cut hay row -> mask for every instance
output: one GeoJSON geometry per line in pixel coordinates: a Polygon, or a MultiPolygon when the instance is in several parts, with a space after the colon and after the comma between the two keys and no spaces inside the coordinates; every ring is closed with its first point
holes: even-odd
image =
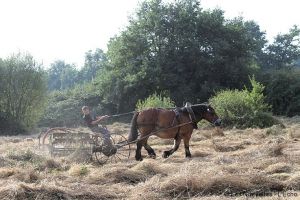
{"type": "MultiPolygon", "coordinates": [[[[37,141],[5,137],[0,140],[0,199],[118,199],[224,199],[262,199],[266,200],[277,199],[286,199],[286,195],[290,195],[288,199],[300,199],[300,142],[297,137],[300,128],[296,123],[291,123],[277,133],[274,127],[267,129],[247,129],[243,130],[235,129],[222,131],[214,129],[195,130],[191,144],[192,159],[185,159],[183,145],[181,145],[178,152],[166,159],[161,158],[161,153],[171,147],[173,143],[153,137],[149,140],[158,156],[156,160],[148,158],[141,162],[134,161],[133,155],[129,160],[117,163],[109,163],[102,166],[90,161],[85,153],[77,152],[65,157],[56,157],[52,158],[42,150],[38,148],[37,141]]],[[[128,131],[130,126],[118,123],[115,127],[109,127],[117,131],[128,131]]],[[[146,151],[143,150],[143,154],[146,158],[146,151]]]]}

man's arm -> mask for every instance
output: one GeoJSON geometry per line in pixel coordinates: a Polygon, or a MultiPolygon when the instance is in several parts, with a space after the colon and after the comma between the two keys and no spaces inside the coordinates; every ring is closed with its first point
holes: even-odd
{"type": "Polygon", "coordinates": [[[97,124],[101,121],[110,117],[107,115],[103,115],[105,116],[98,116],[97,115],[96,120],[95,120],[90,123],[94,125],[97,124]]]}

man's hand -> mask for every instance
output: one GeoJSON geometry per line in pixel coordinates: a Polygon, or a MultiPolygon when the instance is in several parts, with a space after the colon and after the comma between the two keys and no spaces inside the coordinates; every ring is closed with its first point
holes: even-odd
{"type": "Polygon", "coordinates": [[[97,121],[99,121],[109,118],[109,116],[107,115],[103,115],[105,116],[100,116],[96,117],[97,121]]]}
{"type": "Polygon", "coordinates": [[[93,124],[97,124],[101,121],[110,117],[107,115],[103,115],[105,116],[98,116],[95,118],[97,119],[91,122],[93,124]]]}

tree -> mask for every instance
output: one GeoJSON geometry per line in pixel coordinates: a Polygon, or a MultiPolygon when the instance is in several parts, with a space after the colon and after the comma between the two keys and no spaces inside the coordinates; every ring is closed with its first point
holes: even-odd
{"type": "Polygon", "coordinates": [[[29,128],[33,127],[39,118],[42,113],[46,97],[46,90],[45,75],[39,64],[35,61],[31,55],[18,53],[11,56],[4,60],[0,63],[1,75],[1,90],[0,111],[2,114],[2,120],[13,121],[17,124],[11,124],[15,126],[19,125],[25,128],[29,128]]]}
{"type": "Polygon", "coordinates": [[[81,74],[81,78],[82,80],[87,82],[93,80],[95,77],[98,71],[99,71],[104,68],[105,63],[106,65],[107,59],[105,54],[102,49],[97,48],[94,53],[92,50],[87,51],[85,57],[85,62],[84,66],[80,72],[81,74]]]}
{"type": "Polygon", "coordinates": [[[264,76],[264,80],[266,83],[266,91],[267,99],[270,105],[272,105],[273,113],[277,115],[285,115],[289,116],[300,115],[300,73],[299,69],[281,69],[283,70],[278,70],[268,74],[264,76]]]}
{"type": "Polygon", "coordinates": [[[137,100],[156,92],[169,91],[171,97],[179,106],[184,101],[205,101],[217,90],[224,88],[242,88],[247,81],[248,75],[254,73],[257,60],[254,59],[254,55],[259,55],[261,48],[265,44],[264,33],[259,31],[259,26],[253,22],[244,21],[241,17],[229,21],[224,18],[223,11],[218,9],[205,11],[200,6],[199,0],[181,0],[174,3],[164,3],[160,0],[143,1],[135,14],[130,18],[129,25],[120,35],[115,37],[109,42],[107,55],[110,62],[103,72],[97,77],[96,83],[99,89],[99,93],[107,102],[112,101],[120,111],[134,108],[137,100]]]}
{"type": "Polygon", "coordinates": [[[261,59],[262,59],[262,64],[264,69],[275,69],[290,68],[300,57],[300,29],[296,26],[295,26],[289,30],[289,33],[285,34],[278,34],[275,38],[274,42],[266,47],[265,51],[261,59]]]}
{"type": "Polygon", "coordinates": [[[51,64],[51,68],[47,71],[48,75],[48,87],[50,91],[53,90],[61,90],[66,89],[72,87],[76,84],[78,76],[78,72],[76,69],[75,65],[64,63],[66,62],[62,60],[58,60],[51,64]]]}

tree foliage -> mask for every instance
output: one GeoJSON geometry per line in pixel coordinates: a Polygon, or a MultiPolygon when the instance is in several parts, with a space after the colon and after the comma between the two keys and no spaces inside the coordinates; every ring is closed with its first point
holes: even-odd
{"type": "MultiPolygon", "coordinates": [[[[48,83],[48,88],[51,92],[46,109],[46,113],[39,124],[46,126],[67,126],[78,125],[81,119],[80,112],[80,106],[87,105],[93,107],[96,112],[105,114],[125,112],[134,110],[138,101],[142,107],[144,104],[161,102],[161,97],[157,98],[157,94],[167,91],[174,104],[181,105],[186,101],[200,103],[217,93],[221,103],[223,97],[243,112],[254,114],[256,118],[247,118],[252,123],[254,119],[264,123],[260,117],[265,116],[269,119],[265,112],[253,112],[257,110],[265,110],[263,86],[256,82],[248,81],[248,77],[254,74],[266,85],[265,94],[275,113],[293,115],[298,113],[298,79],[290,74],[294,73],[293,65],[299,64],[300,54],[299,29],[295,26],[287,33],[278,35],[272,43],[268,43],[258,24],[253,21],[248,21],[240,17],[226,19],[221,9],[206,10],[202,8],[199,0],[178,0],[174,1],[146,0],[141,2],[138,9],[129,19],[128,25],[118,34],[109,40],[107,53],[100,49],[86,51],[84,66],[80,69],[74,65],[66,63],[62,60],[55,61],[47,71],[48,83]],[[277,75],[277,69],[288,69],[287,76],[277,75]],[[253,89],[249,90],[243,89],[245,84],[249,87],[252,83],[253,89]],[[218,91],[225,91],[223,96],[218,91]],[[290,111],[283,111],[286,107],[290,111]],[[150,100],[144,100],[147,96],[150,100]]],[[[0,60],[0,65],[4,65],[7,60],[0,60]]],[[[0,94],[5,91],[0,84],[0,94]]],[[[4,76],[2,72],[0,67],[0,75],[4,76]]]]}
{"type": "Polygon", "coordinates": [[[197,0],[184,0],[173,3],[164,3],[159,0],[143,1],[135,15],[131,17],[127,28],[109,42],[107,55],[110,62],[105,68],[105,72],[98,75],[96,81],[99,89],[99,93],[107,101],[116,105],[118,111],[123,111],[134,108],[137,101],[155,92],[170,91],[170,97],[180,104],[184,101],[204,101],[217,90],[224,88],[242,88],[249,74],[254,73],[256,60],[252,56],[258,54],[265,42],[263,33],[259,30],[259,26],[251,21],[245,21],[241,18],[226,20],[221,9],[203,10],[197,0]]]}
{"type": "Polygon", "coordinates": [[[61,90],[73,87],[76,83],[77,82],[78,72],[75,67],[75,66],[70,64],[64,63],[66,62],[62,60],[58,60],[53,63],[52,63],[50,68],[47,72],[48,76],[48,88],[50,91],[55,90],[61,90]]]}
{"type": "Polygon", "coordinates": [[[85,55],[85,62],[84,66],[81,70],[80,72],[81,80],[85,81],[83,82],[88,82],[94,79],[98,73],[102,70],[107,62],[106,54],[104,53],[102,49],[97,48],[94,52],[91,50],[87,51],[85,55]]]}
{"type": "Polygon", "coordinates": [[[290,29],[289,33],[283,34],[278,34],[275,38],[273,43],[268,45],[266,48],[264,53],[261,59],[263,68],[272,70],[276,69],[291,68],[294,64],[295,66],[296,62],[300,57],[300,29],[296,26],[294,26],[294,27],[290,29]]]}
{"type": "Polygon", "coordinates": [[[276,71],[268,74],[264,76],[264,81],[266,85],[266,90],[267,100],[272,107],[274,114],[281,115],[285,115],[289,116],[300,115],[300,73],[299,69],[288,70],[286,69],[284,70],[276,71]]]}
{"type": "Polygon", "coordinates": [[[173,108],[175,107],[175,103],[171,100],[171,98],[166,95],[161,94],[157,94],[155,93],[151,95],[144,100],[139,100],[136,105],[136,109],[140,111],[141,110],[147,109],[150,108],[173,108]]]}
{"type": "Polygon", "coordinates": [[[46,90],[45,75],[39,64],[35,61],[31,55],[18,53],[7,58],[0,62],[0,89],[1,97],[0,101],[1,125],[2,129],[9,129],[13,126],[20,127],[20,131],[25,131],[25,130],[33,127],[42,113],[45,104],[46,90]]]}

